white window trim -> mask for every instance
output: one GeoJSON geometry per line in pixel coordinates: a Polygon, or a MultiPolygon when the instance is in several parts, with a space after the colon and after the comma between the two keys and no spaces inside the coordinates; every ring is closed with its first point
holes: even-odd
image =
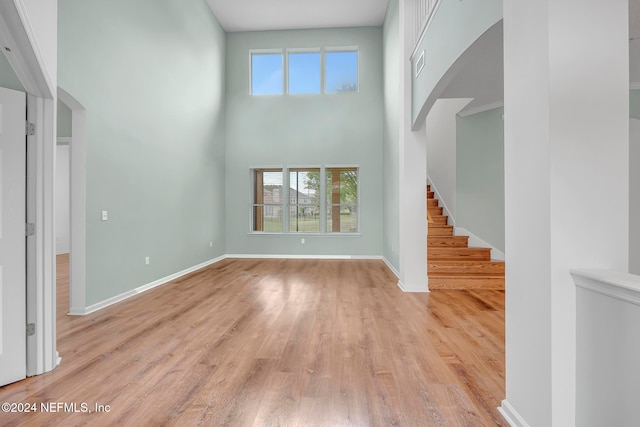
{"type": "Polygon", "coordinates": [[[322,48],[287,48],[286,51],[286,61],[285,59],[286,68],[285,89],[286,87],[285,95],[296,96],[315,96],[324,94],[323,90],[324,74],[324,53],[322,48]],[[315,93],[296,93],[294,94],[290,93],[289,88],[290,83],[289,78],[289,53],[297,54],[302,53],[318,53],[320,56],[320,61],[319,65],[320,69],[320,88],[319,92],[315,93]]]}
{"type": "Polygon", "coordinates": [[[360,50],[359,46],[329,46],[327,47],[310,47],[254,49],[249,49],[249,95],[259,97],[292,96],[298,97],[301,96],[336,95],[346,95],[356,93],[360,93],[360,73],[361,67],[360,50]],[[320,92],[316,93],[299,93],[293,94],[289,93],[289,53],[320,53],[320,92]],[[357,57],[356,91],[346,92],[328,92],[326,83],[326,53],[355,52],[357,57]],[[253,54],[281,54],[282,58],[282,93],[278,94],[252,94],[252,77],[253,71],[252,60],[253,54]]]}
{"type": "Polygon", "coordinates": [[[266,97],[281,96],[285,94],[287,89],[286,85],[287,79],[286,71],[287,66],[286,59],[287,56],[284,49],[278,48],[275,49],[249,49],[249,96],[266,97]],[[252,81],[253,68],[252,61],[254,54],[281,54],[282,58],[282,93],[278,94],[253,94],[252,89],[253,86],[252,81]]]}
{"type": "Polygon", "coordinates": [[[249,166],[250,199],[252,200],[249,206],[249,222],[248,220],[249,231],[246,235],[255,236],[308,236],[329,237],[362,236],[360,211],[361,203],[361,168],[359,164],[328,164],[324,165],[298,165],[276,166],[253,165],[249,166]],[[354,232],[332,232],[326,230],[327,217],[326,178],[326,169],[357,169],[357,219],[358,229],[354,232]],[[290,189],[290,182],[289,175],[291,171],[297,169],[320,169],[320,213],[320,232],[293,232],[289,230],[290,189]],[[282,204],[283,214],[283,232],[275,232],[253,231],[253,202],[255,187],[255,170],[266,170],[272,169],[281,170],[283,175],[283,200],[282,204]]]}
{"type": "Polygon", "coordinates": [[[323,50],[323,84],[323,93],[327,95],[346,95],[356,93],[360,93],[360,71],[361,67],[360,60],[360,50],[358,46],[333,46],[329,47],[325,47],[323,50]],[[357,62],[357,67],[356,82],[357,90],[352,92],[328,92],[326,85],[326,53],[336,53],[338,52],[356,52],[357,62]]]}

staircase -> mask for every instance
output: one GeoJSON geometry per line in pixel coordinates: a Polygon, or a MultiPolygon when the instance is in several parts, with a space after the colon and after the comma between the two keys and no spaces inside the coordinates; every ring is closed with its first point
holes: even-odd
{"type": "Polygon", "coordinates": [[[453,236],[453,226],[448,225],[448,217],[443,214],[443,208],[439,206],[439,200],[435,199],[431,187],[427,184],[427,207],[428,233],[427,242],[429,290],[444,289],[504,290],[505,284],[504,276],[505,272],[505,265],[503,261],[491,261],[491,248],[468,247],[468,236],[453,236]]]}

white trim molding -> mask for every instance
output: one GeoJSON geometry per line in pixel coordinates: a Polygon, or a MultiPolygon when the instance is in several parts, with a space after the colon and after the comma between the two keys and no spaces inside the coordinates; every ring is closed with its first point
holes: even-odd
{"type": "Polygon", "coordinates": [[[503,417],[507,421],[511,427],[529,427],[529,424],[524,420],[510,403],[506,399],[502,401],[501,406],[497,408],[499,412],[503,417]]]}
{"type": "Polygon", "coordinates": [[[397,285],[404,293],[429,293],[430,291],[428,287],[428,283],[423,287],[417,288],[413,288],[406,286],[404,282],[401,281],[403,280],[398,280],[397,285]]]}
{"type": "MultiPolygon", "coordinates": [[[[69,315],[82,316],[90,314],[125,300],[139,294],[167,283],[178,278],[206,267],[226,259],[333,259],[356,260],[383,260],[393,273],[397,276],[397,271],[381,256],[337,255],[276,255],[254,254],[226,254],[218,257],[162,278],[142,286],[136,288],[83,308],[74,308],[69,311],[69,315]]],[[[424,292],[418,291],[406,290],[405,292],[424,292]]]]}
{"type": "Polygon", "coordinates": [[[440,207],[443,207],[443,215],[448,216],[449,225],[453,225],[455,228],[455,219],[451,212],[447,206],[443,198],[442,198],[433,182],[429,176],[427,176],[427,184],[430,185],[431,189],[435,194],[435,198],[439,200],[440,207]]]}
{"type": "Polygon", "coordinates": [[[370,256],[364,255],[307,255],[269,254],[226,254],[225,258],[234,259],[327,259],[350,260],[382,260],[383,256],[374,255],[370,256]]]}
{"type": "Polygon", "coordinates": [[[202,263],[175,273],[129,291],[120,294],[89,306],[84,309],[74,309],[69,312],[70,315],[87,315],[112,305],[123,301],[131,297],[162,285],[188,274],[218,262],[226,258],[225,255],[209,260],[202,263]]]}
{"type": "Polygon", "coordinates": [[[469,247],[487,247],[491,248],[491,256],[492,260],[496,260],[505,261],[505,253],[496,248],[492,245],[463,227],[454,227],[454,235],[459,236],[469,236],[469,247]]]}
{"type": "Polygon", "coordinates": [[[575,285],[582,288],[613,298],[629,303],[640,306],[640,276],[612,270],[600,269],[586,269],[582,270],[571,270],[570,272],[574,279],[575,285]]]}
{"type": "Polygon", "coordinates": [[[86,173],[87,127],[87,112],[80,102],[62,88],[58,87],[58,99],[71,110],[72,118],[72,135],[69,146],[70,164],[70,240],[69,299],[70,313],[78,313],[84,311],[86,303],[86,173]]]}
{"type": "Polygon", "coordinates": [[[386,257],[382,257],[382,259],[393,274],[398,278],[400,278],[400,274],[394,266],[388,261],[386,257]]]}

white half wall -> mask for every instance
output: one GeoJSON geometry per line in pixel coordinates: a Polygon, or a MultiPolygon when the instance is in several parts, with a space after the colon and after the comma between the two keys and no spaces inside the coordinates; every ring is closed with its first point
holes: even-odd
{"type": "Polygon", "coordinates": [[[56,177],[55,202],[56,224],[56,254],[64,254],[69,252],[70,229],[69,214],[70,200],[69,185],[70,147],[68,142],[65,144],[59,137],[56,152],[56,177]]]}
{"type": "Polygon", "coordinates": [[[456,137],[456,114],[471,102],[473,98],[462,98],[460,99],[438,99],[431,109],[426,119],[427,168],[430,181],[437,189],[440,199],[440,203],[445,206],[449,216],[450,224],[455,225],[456,207],[456,137]]]}
{"type": "Polygon", "coordinates": [[[630,136],[629,159],[630,157],[629,172],[630,175],[629,184],[629,272],[633,274],[640,275],[640,120],[636,119],[630,119],[630,136]]]}

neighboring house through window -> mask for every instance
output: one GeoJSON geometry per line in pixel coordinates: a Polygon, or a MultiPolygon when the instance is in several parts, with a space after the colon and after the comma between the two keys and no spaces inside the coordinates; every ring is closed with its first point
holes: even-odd
{"type": "Polygon", "coordinates": [[[339,167],[291,168],[287,169],[271,168],[252,168],[253,196],[251,219],[251,232],[266,233],[359,233],[359,205],[358,168],[354,166],[339,167]],[[289,212],[286,217],[283,212],[289,212]]]}

